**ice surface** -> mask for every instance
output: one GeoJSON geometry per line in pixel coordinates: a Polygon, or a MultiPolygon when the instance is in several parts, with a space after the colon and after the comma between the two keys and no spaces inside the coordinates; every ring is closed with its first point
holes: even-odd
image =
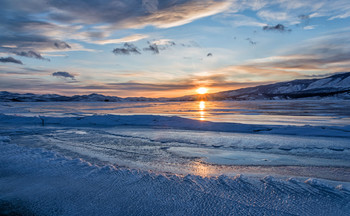
{"type": "Polygon", "coordinates": [[[192,130],[201,130],[212,131],[233,132],[261,133],[270,134],[289,134],[294,135],[317,136],[348,137],[350,137],[350,125],[344,126],[294,126],[245,124],[217,122],[200,121],[173,116],[143,115],[135,115],[131,116],[119,115],[99,115],[76,117],[44,117],[46,116],[29,117],[6,115],[0,114],[0,123],[13,124],[36,125],[41,125],[80,126],[108,126],[106,127],[126,125],[137,126],[157,127],[181,129],[192,130]]]}
{"type": "Polygon", "coordinates": [[[10,124],[3,129],[0,134],[8,136],[12,143],[27,147],[39,147],[54,151],[75,158],[81,158],[92,163],[103,165],[109,164],[144,170],[150,170],[163,173],[192,174],[204,176],[233,175],[240,173],[250,173],[277,174],[289,176],[306,176],[345,181],[350,181],[350,154],[349,137],[303,136],[272,134],[232,133],[212,131],[182,130],[165,127],[126,126],[122,125],[115,127],[102,127],[94,125],[89,127],[77,127],[57,125],[35,126],[29,125],[18,128],[10,124]],[[257,166],[264,166],[264,168],[257,168],[257,166]]]}
{"type": "MultiPolygon", "coordinates": [[[[119,110],[148,109],[152,104],[125,104],[102,106],[94,103],[72,109],[73,104],[68,106],[60,103],[44,103],[41,110],[27,102],[16,106],[11,103],[1,103],[0,127],[0,206],[4,203],[10,203],[19,214],[52,215],[350,215],[350,124],[346,119],[350,116],[343,104],[327,102],[330,111],[322,109],[306,116],[299,115],[307,105],[309,110],[318,110],[316,103],[288,102],[288,106],[293,104],[296,118],[294,125],[289,125],[273,120],[264,125],[263,120],[275,115],[281,118],[288,115],[289,110],[285,110],[286,104],[272,102],[272,104],[247,103],[242,107],[227,107],[221,105],[212,110],[216,119],[223,112],[239,112],[234,116],[249,115],[253,121],[255,115],[260,121],[237,123],[232,119],[227,122],[217,122],[203,121],[183,117],[166,114],[165,103],[157,107],[165,110],[157,114],[129,115],[105,114],[119,110]],[[321,119],[319,124],[304,125],[303,123],[316,121],[317,116],[321,119]],[[324,116],[330,119],[341,119],[337,122],[327,121],[324,116]],[[306,119],[312,115],[313,120],[306,119]],[[250,109],[254,104],[259,106],[250,109]]],[[[184,112],[194,114],[197,110],[191,111],[189,103],[184,112]]]]}
{"type": "Polygon", "coordinates": [[[121,102],[115,103],[111,102],[107,103],[95,102],[42,102],[0,103],[0,113],[9,115],[32,116],[71,117],[77,116],[100,115],[110,114],[115,115],[158,115],[175,116],[199,120],[204,120],[216,122],[222,122],[252,124],[289,125],[304,126],[302,125],[323,126],[342,126],[349,125],[350,119],[350,110],[346,107],[350,107],[350,100],[322,100],[302,101],[283,100],[279,101],[213,101],[171,102],[121,102]]]}
{"type": "Polygon", "coordinates": [[[71,159],[43,149],[22,147],[6,142],[0,142],[1,153],[0,158],[0,200],[6,200],[16,206],[20,206],[18,214],[53,215],[341,215],[350,215],[350,192],[347,185],[332,185],[321,180],[313,179],[309,180],[277,178],[269,176],[262,178],[245,177],[241,175],[234,177],[221,176],[216,178],[206,178],[192,175],[182,176],[167,174],[157,174],[107,166],[100,167],[79,159],[71,159]]]}

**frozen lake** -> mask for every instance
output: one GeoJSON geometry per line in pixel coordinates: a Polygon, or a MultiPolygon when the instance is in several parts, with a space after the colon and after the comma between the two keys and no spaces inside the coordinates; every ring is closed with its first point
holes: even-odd
{"type": "Polygon", "coordinates": [[[15,129],[11,128],[3,129],[1,135],[10,135],[11,142],[24,147],[41,148],[53,151],[72,158],[80,158],[93,164],[110,165],[147,171],[148,170],[158,173],[168,173],[184,175],[190,174],[205,177],[224,175],[231,176],[242,173],[246,174],[295,176],[304,177],[313,177],[350,182],[350,151],[349,138],[332,137],[302,136],[263,134],[233,133],[209,131],[201,131],[123,126],[107,128],[65,127],[57,127],[50,126],[43,128],[43,127],[15,129]]]}
{"type": "Polygon", "coordinates": [[[45,215],[171,215],[349,215],[350,187],[350,101],[266,101],[222,102],[108,103],[0,103],[0,206],[7,202],[24,209],[19,213],[45,215]]]}
{"type": "Polygon", "coordinates": [[[206,101],[184,102],[135,102],[131,103],[63,102],[7,103],[1,103],[1,113],[18,117],[11,126],[5,124],[1,135],[12,134],[11,141],[22,146],[38,147],[53,150],[70,156],[105,165],[110,164],[134,169],[149,170],[162,173],[191,174],[204,176],[233,175],[238,173],[267,174],[276,174],[290,176],[303,176],[345,181],[350,182],[350,135],[348,126],[350,125],[350,101],[305,101],[230,101],[210,102],[206,101]],[[20,126],[15,122],[24,120],[21,116],[36,118],[35,131],[31,125],[20,127],[25,131],[13,132],[20,126]],[[45,116],[46,127],[42,127],[38,116],[45,116]],[[81,117],[87,122],[82,122],[81,117]]]}
{"type": "Polygon", "coordinates": [[[350,124],[350,101],[342,100],[283,100],[279,101],[204,101],[182,102],[132,102],[128,103],[124,102],[117,103],[109,102],[38,102],[0,103],[0,113],[7,114],[15,114],[27,116],[35,116],[39,115],[48,116],[80,116],[96,114],[131,115],[155,115],[178,116],[192,119],[219,122],[231,122],[249,124],[295,125],[319,125],[326,126],[335,125],[342,126],[350,124]]]}

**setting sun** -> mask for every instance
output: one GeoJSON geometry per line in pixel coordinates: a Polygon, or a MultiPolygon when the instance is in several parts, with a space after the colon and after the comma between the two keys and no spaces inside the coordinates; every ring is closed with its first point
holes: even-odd
{"type": "Polygon", "coordinates": [[[208,92],[208,89],[204,87],[201,87],[199,88],[195,91],[199,94],[204,94],[208,92]]]}

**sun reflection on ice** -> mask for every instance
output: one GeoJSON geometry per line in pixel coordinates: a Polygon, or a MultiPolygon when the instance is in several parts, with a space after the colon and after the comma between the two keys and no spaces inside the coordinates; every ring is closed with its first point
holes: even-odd
{"type": "Polygon", "coordinates": [[[200,101],[199,104],[199,110],[200,118],[198,118],[202,121],[205,120],[205,110],[204,112],[205,106],[205,101],[200,101]]]}
{"type": "Polygon", "coordinates": [[[199,162],[196,161],[191,164],[192,170],[194,175],[197,175],[203,177],[207,177],[212,175],[216,172],[212,172],[214,171],[211,167],[200,162],[199,162]]]}

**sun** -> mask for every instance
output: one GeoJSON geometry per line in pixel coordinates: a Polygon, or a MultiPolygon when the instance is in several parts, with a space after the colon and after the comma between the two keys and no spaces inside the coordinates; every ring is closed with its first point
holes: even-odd
{"type": "Polygon", "coordinates": [[[199,88],[195,91],[199,94],[204,94],[208,92],[208,89],[204,87],[201,87],[199,88]]]}

